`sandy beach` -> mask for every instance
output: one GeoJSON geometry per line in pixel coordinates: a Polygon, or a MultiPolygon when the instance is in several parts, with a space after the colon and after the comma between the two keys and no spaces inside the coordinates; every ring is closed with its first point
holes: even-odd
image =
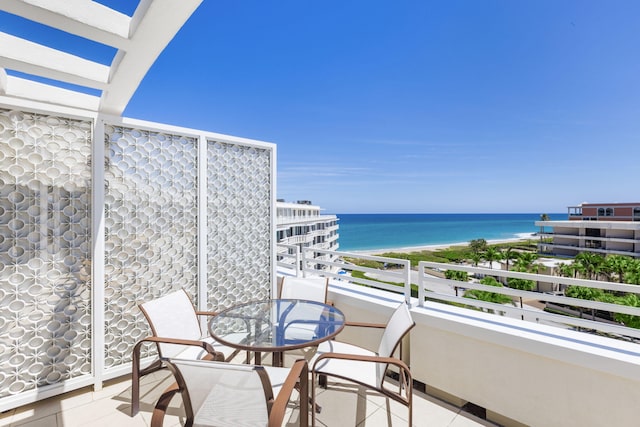
{"type": "MultiPolygon", "coordinates": [[[[358,250],[348,251],[348,252],[366,255],[378,255],[391,252],[398,253],[420,252],[425,250],[432,251],[440,249],[444,249],[455,246],[464,246],[469,244],[471,242],[468,241],[464,242],[418,246],[382,249],[366,250],[358,250]]],[[[523,233],[517,237],[508,239],[492,240],[487,240],[487,244],[492,244],[505,243],[530,240],[535,237],[535,233],[523,233]]]]}

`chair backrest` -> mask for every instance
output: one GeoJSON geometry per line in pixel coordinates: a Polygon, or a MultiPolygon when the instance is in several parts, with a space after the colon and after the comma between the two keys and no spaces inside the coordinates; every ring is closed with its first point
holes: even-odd
{"type": "MultiPolygon", "coordinates": [[[[186,291],[181,289],[170,293],[159,298],[140,304],[139,307],[145,316],[152,330],[154,336],[166,338],[176,338],[192,340],[201,340],[202,334],[195,309],[186,291]]],[[[161,357],[173,357],[184,350],[184,346],[172,344],[158,344],[158,350],[161,357]]]]}
{"type": "Polygon", "coordinates": [[[187,417],[192,419],[193,425],[222,427],[231,426],[236,427],[261,425],[266,426],[269,420],[269,401],[273,399],[273,392],[267,373],[262,366],[241,365],[200,360],[190,360],[172,359],[167,361],[168,367],[172,370],[181,389],[187,417]]]}
{"type": "MultiPolygon", "coordinates": [[[[381,339],[377,353],[380,357],[390,357],[398,346],[403,338],[415,325],[408,306],[406,303],[401,303],[395,310],[388,322],[381,339]]],[[[380,386],[384,378],[387,366],[383,364],[378,364],[378,381],[380,386]]]]}
{"type": "Polygon", "coordinates": [[[285,299],[294,299],[307,300],[325,303],[327,298],[328,286],[328,278],[321,277],[305,278],[287,276],[283,278],[280,290],[280,298],[285,299]]]}

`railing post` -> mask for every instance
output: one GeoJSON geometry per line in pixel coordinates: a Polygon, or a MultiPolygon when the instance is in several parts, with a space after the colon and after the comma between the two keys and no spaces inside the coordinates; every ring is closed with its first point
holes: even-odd
{"type": "Polygon", "coordinates": [[[422,260],[418,264],[418,304],[421,308],[422,307],[424,306],[425,296],[425,284],[426,286],[424,279],[424,265],[422,260]]]}
{"type": "Polygon", "coordinates": [[[301,269],[296,271],[297,277],[306,277],[305,267],[306,263],[306,252],[307,248],[301,248],[301,257],[300,268],[301,269]],[[301,271],[302,274],[300,276],[300,271],[301,271]]]}
{"type": "Polygon", "coordinates": [[[410,305],[411,297],[411,262],[410,260],[406,260],[404,264],[404,280],[405,284],[404,289],[404,294],[406,303],[410,305]]]}
{"type": "Polygon", "coordinates": [[[302,260],[301,253],[301,248],[296,245],[295,252],[295,271],[296,277],[301,277],[302,260]]]}

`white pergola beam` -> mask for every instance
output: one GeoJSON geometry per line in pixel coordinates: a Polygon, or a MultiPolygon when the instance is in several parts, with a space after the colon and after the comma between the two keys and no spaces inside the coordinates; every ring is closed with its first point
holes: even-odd
{"type": "Polygon", "coordinates": [[[0,66],[11,69],[43,77],[98,89],[106,89],[109,78],[110,67],[64,52],[17,37],[0,32],[0,66]]]}
{"type": "Polygon", "coordinates": [[[77,108],[92,111],[97,111],[99,104],[99,97],[78,92],[13,76],[7,76],[5,95],[11,97],[50,104],[77,108]]]}
{"type": "Polygon", "coordinates": [[[160,54],[203,0],[182,0],[178,2],[171,2],[170,6],[164,1],[142,0],[132,19],[137,24],[130,37],[131,43],[125,54],[121,49],[115,57],[111,67],[111,75],[109,88],[103,91],[99,110],[107,114],[121,115],[132,96],[149,69],[160,54]]]}
{"type": "Polygon", "coordinates": [[[4,33],[0,33],[0,67],[103,91],[101,98],[12,76],[0,71],[0,95],[3,91],[6,96],[86,109],[117,116],[121,115],[144,77],[157,58],[203,0],[141,0],[134,14],[130,17],[90,0],[0,0],[0,9],[36,22],[110,46],[118,49],[109,67],[65,52],[4,33]]]}
{"type": "MultiPolygon", "coordinates": [[[[101,4],[88,0],[1,0],[0,9],[10,13],[87,39],[118,48],[126,48],[129,40],[131,18],[126,15],[111,9],[101,4]]],[[[168,8],[174,7],[167,4],[168,8]]]]}
{"type": "Polygon", "coordinates": [[[0,68],[0,95],[2,95],[6,94],[7,86],[7,74],[4,68],[0,68]]]}

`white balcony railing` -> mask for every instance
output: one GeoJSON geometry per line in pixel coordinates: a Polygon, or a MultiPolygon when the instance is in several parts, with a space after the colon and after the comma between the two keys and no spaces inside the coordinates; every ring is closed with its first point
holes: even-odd
{"type": "Polygon", "coordinates": [[[449,269],[466,272],[474,275],[491,276],[501,279],[514,278],[549,283],[557,290],[569,286],[578,286],[627,293],[640,294],[640,287],[636,285],[615,283],[562,277],[494,269],[421,261],[418,268],[419,290],[418,304],[423,306],[427,299],[449,302],[505,314],[536,322],[542,322],[565,328],[583,328],[603,333],[640,339],[640,330],[623,326],[610,321],[595,321],[597,311],[640,316],[640,308],[636,307],[568,297],[551,292],[537,292],[485,285],[475,282],[463,282],[439,278],[427,272],[432,269],[449,269]],[[580,318],[531,309],[522,301],[535,301],[539,303],[550,303],[560,307],[577,307],[576,313],[583,312],[587,318],[580,318]],[[464,291],[473,289],[509,296],[515,304],[499,304],[463,297],[464,291]],[[454,290],[453,295],[446,290],[454,290]]]}
{"type": "Polygon", "coordinates": [[[624,326],[608,319],[596,316],[596,312],[616,313],[640,317],[640,308],[617,304],[567,297],[559,291],[569,286],[578,286],[640,295],[640,286],[634,285],[554,276],[452,264],[420,261],[416,272],[411,270],[410,262],[406,260],[353,253],[306,248],[299,252],[298,246],[288,246],[292,252],[286,255],[278,254],[288,259],[279,262],[280,267],[294,268],[294,276],[318,274],[318,265],[323,266],[322,275],[346,282],[403,294],[406,300],[410,300],[412,284],[417,285],[418,306],[424,306],[426,300],[434,300],[451,304],[461,305],[478,310],[488,311],[515,318],[567,328],[576,328],[640,340],[640,330],[624,326]],[[476,276],[493,276],[504,283],[509,278],[523,279],[545,284],[550,292],[539,292],[484,285],[476,281],[463,282],[437,277],[432,271],[443,271],[448,269],[463,271],[476,276]],[[476,290],[505,295],[512,299],[512,304],[500,304],[464,297],[465,290],[476,290]],[[345,261],[352,259],[375,261],[387,268],[381,269],[361,266],[345,261]],[[568,314],[564,315],[545,311],[537,307],[547,304],[568,314]],[[354,271],[361,272],[365,277],[352,277],[354,271]],[[526,302],[535,302],[533,306],[526,302]],[[574,317],[569,314],[579,315],[574,317]]]}
{"type": "Polygon", "coordinates": [[[538,247],[545,247],[549,250],[553,250],[564,249],[574,251],[587,251],[596,253],[605,254],[613,254],[627,256],[634,256],[638,252],[632,248],[625,250],[618,248],[607,248],[603,247],[583,246],[575,245],[564,243],[544,243],[542,244],[538,244],[538,247]]]}
{"type": "MultiPolygon", "coordinates": [[[[427,392],[460,406],[471,403],[484,409],[487,419],[504,426],[569,426],[636,425],[635,403],[640,397],[640,348],[638,330],[613,323],[551,314],[529,306],[533,301],[577,307],[592,314],[600,310],[640,316],[639,308],[569,298],[558,295],[487,286],[472,282],[458,282],[432,276],[434,269],[457,269],[476,275],[493,275],[500,279],[519,278],[558,286],[585,286],[617,292],[639,293],[638,286],[438,263],[420,263],[417,272],[411,270],[409,261],[344,252],[332,252],[339,257],[330,262],[311,261],[309,250],[304,249],[301,269],[290,269],[279,274],[318,275],[331,277],[328,297],[353,321],[382,322],[399,302],[407,300],[413,305],[411,312],[416,323],[402,356],[411,368],[414,380],[422,384],[427,392]],[[462,297],[464,287],[509,295],[515,303],[494,304],[462,297]],[[379,262],[387,269],[357,266],[346,261],[353,258],[379,262]],[[411,289],[411,282],[418,283],[418,298],[407,298],[406,291],[411,289]],[[317,266],[339,268],[343,271],[334,273],[313,268],[317,266]],[[368,279],[350,276],[355,271],[363,272],[368,279]],[[398,286],[382,283],[377,280],[394,281],[398,286]]],[[[345,328],[339,338],[375,350],[377,339],[356,328],[345,328]]]]}

